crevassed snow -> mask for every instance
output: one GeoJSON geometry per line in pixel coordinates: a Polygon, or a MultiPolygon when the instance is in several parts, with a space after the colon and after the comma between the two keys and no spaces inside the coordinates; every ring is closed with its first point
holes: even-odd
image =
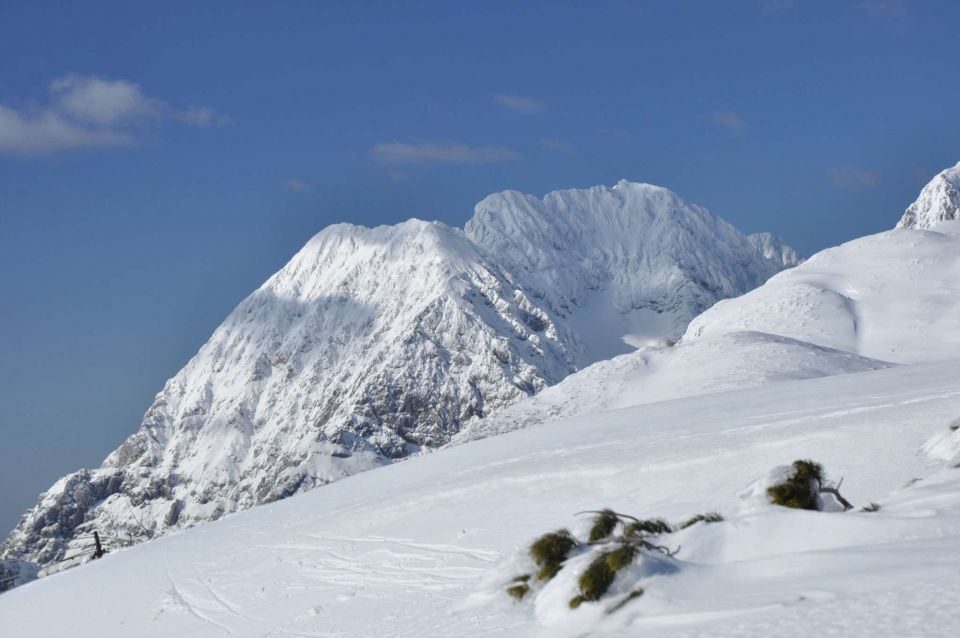
{"type": "Polygon", "coordinates": [[[344,479],[326,487],[114,554],[79,568],[45,578],[0,596],[0,619],[7,635],[109,637],[238,636],[563,636],[567,635],[798,636],[952,636],[960,617],[960,471],[922,454],[923,443],[944,431],[960,411],[956,361],[898,367],[661,402],[570,419],[459,446],[344,479]],[[646,595],[613,615],[591,605],[572,615],[555,603],[542,610],[499,594],[512,559],[535,535],[578,522],[575,512],[604,506],[639,515],[680,519],[704,510],[720,510],[727,522],[696,526],[666,540],[679,547],[676,570],[642,580],[646,595]],[[743,506],[753,484],[776,467],[799,457],[817,458],[835,478],[845,477],[844,494],[858,505],[878,501],[880,513],[815,513],[743,506]]]}
{"type": "Polygon", "coordinates": [[[242,302],[179,373],[162,388],[137,431],[98,468],[66,476],[42,496],[8,538],[4,555],[46,564],[63,557],[93,530],[140,540],[284,497],[449,441],[465,422],[533,395],[587,364],[680,334],[689,320],[718,299],[747,291],[790,263],[781,251],[768,254],[730,225],[664,188],[620,181],[615,187],[560,191],[539,199],[513,192],[492,195],[479,204],[465,231],[418,220],[373,229],[339,223],[320,232],[280,271],[242,302]]]}

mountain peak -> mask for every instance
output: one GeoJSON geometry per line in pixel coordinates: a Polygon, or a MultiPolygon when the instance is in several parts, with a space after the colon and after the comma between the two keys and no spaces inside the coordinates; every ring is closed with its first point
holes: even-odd
{"type": "Polygon", "coordinates": [[[480,202],[464,230],[420,219],[373,227],[337,223],[316,234],[286,265],[236,307],[199,351],[158,394],[138,430],[98,468],[74,473],[51,487],[11,534],[1,557],[47,565],[62,558],[93,530],[138,540],[218,518],[227,513],[283,498],[448,442],[465,424],[553,385],[588,363],[633,350],[639,344],[679,337],[692,318],[720,299],[745,293],[785,266],[779,246],[768,255],[734,227],[663,187],[621,181],[617,185],[556,191],[540,198],[512,190],[491,195],[480,202]]]}
{"type": "Polygon", "coordinates": [[[914,229],[928,229],[943,221],[960,219],[960,162],[955,166],[944,170],[934,177],[922,190],[916,201],[909,206],[896,227],[914,229]]]}

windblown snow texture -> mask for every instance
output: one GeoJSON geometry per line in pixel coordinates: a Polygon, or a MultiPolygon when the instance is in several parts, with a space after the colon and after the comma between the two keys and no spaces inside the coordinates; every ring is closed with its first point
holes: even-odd
{"type": "Polygon", "coordinates": [[[282,269],[245,300],[229,316],[188,364],[164,386],[146,413],[140,429],[107,458],[102,467],[65,476],[39,498],[7,540],[5,556],[47,564],[58,559],[92,530],[137,541],[218,518],[226,513],[273,501],[447,442],[469,421],[535,394],[590,363],[632,350],[634,345],[679,337],[690,319],[720,299],[744,293],[797,260],[794,252],[771,239],[747,238],[730,225],[664,188],[620,181],[616,186],[554,192],[541,199],[509,191],[483,199],[464,230],[417,220],[375,229],[342,224],[322,230],[282,269]]]}

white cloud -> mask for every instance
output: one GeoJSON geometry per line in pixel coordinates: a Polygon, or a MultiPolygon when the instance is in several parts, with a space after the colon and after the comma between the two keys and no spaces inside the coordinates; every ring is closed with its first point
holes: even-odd
{"type": "Polygon", "coordinates": [[[47,153],[66,149],[131,145],[135,140],[128,134],[121,131],[93,129],[79,125],[52,111],[46,111],[30,114],[23,114],[0,104],[0,153],[23,154],[47,153]]]}
{"type": "Polygon", "coordinates": [[[737,113],[731,110],[726,110],[710,114],[709,119],[716,125],[725,128],[738,134],[742,133],[746,129],[746,124],[737,113]]]}
{"type": "Polygon", "coordinates": [[[496,94],[493,99],[496,103],[503,107],[518,113],[533,113],[542,109],[542,104],[534,99],[515,95],[501,94],[496,94]]]}
{"type": "Polygon", "coordinates": [[[138,134],[146,128],[167,121],[171,121],[193,126],[205,126],[224,123],[225,119],[207,107],[176,108],[145,94],[139,85],[125,80],[109,80],[97,77],[71,74],[54,80],[49,86],[49,99],[46,105],[18,109],[0,104],[0,153],[17,154],[40,154],[74,149],[132,145],[137,142],[138,134]]]}
{"type": "Polygon", "coordinates": [[[303,193],[308,193],[313,191],[313,186],[307,182],[295,179],[289,179],[284,183],[284,187],[289,191],[303,193]]]}
{"type": "Polygon", "coordinates": [[[449,165],[492,163],[518,159],[518,155],[508,148],[493,146],[474,147],[459,143],[415,143],[390,142],[375,145],[370,152],[371,159],[383,166],[396,166],[414,164],[451,164],[449,165]]]}
{"type": "Polygon", "coordinates": [[[878,185],[880,178],[878,173],[872,171],[851,166],[843,166],[832,168],[827,170],[827,178],[836,185],[844,187],[863,188],[871,188],[878,185]]]}

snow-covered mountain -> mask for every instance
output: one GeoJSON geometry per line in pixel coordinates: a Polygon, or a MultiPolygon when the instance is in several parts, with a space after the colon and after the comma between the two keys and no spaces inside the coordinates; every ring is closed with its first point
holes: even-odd
{"type": "Polygon", "coordinates": [[[896,228],[928,229],[942,221],[955,220],[960,219],[960,162],[956,166],[946,169],[940,173],[924,187],[916,201],[909,206],[898,224],[896,228]]]}
{"type": "Polygon", "coordinates": [[[282,498],[450,441],[463,424],[535,394],[590,363],[632,350],[634,345],[677,338],[692,318],[720,299],[744,293],[796,261],[796,254],[771,238],[747,238],[725,222],[663,188],[620,181],[616,186],[554,192],[540,199],[509,191],[483,199],[465,230],[417,220],[375,228],[336,224],[319,233],[280,271],[241,303],[197,353],[157,396],[138,431],[108,457],[101,468],[66,475],[44,494],[7,539],[5,556],[49,565],[92,530],[136,541],[219,518],[222,514],[282,498]]]}
{"type": "MultiPolygon", "coordinates": [[[[921,230],[901,227],[822,251],[800,265],[771,277],[765,284],[739,297],[722,300],[692,320],[677,346],[658,344],[588,366],[534,397],[505,408],[482,420],[474,419],[453,439],[454,444],[491,436],[549,421],[677,398],[785,381],[871,370],[899,364],[960,358],[960,221],[944,221],[921,230]]],[[[943,191],[945,176],[960,174],[953,168],[935,177],[917,201],[930,201],[930,193],[943,191]]],[[[769,238],[753,236],[768,256],[791,253],[769,238]]]]}

